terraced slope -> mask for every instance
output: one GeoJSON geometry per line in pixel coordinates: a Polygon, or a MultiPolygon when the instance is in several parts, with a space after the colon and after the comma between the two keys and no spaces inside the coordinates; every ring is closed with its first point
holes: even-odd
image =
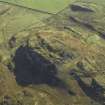
{"type": "Polygon", "coordinates": [[[36,4],[34,0],[32,2],[28,0],[19,1],[13,0],[3,0],[0,3],[0,105],[104,105],[105,103],[105,43],[104,26],[105,22],[104,17],[105,2],[102,3],[97,0],[88,0],[90,1],[83,0],[74,1],[76,0],[59,1],[57,0],[51,1],[49,0],[42,3],[36,0],[36,4]],[[60,2],[58,7],[57,2],[60,2]],[[16,5],[13,4],[16,3],[16,5]]]}

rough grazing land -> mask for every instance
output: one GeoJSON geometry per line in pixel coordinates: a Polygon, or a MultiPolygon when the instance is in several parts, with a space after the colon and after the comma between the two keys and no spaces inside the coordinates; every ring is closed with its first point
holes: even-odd
{"type": "Polygon", "coordinates": [[[105,1],[103,0],[48,0],[0,0],[0,105],[105,105],[105,1]]]}

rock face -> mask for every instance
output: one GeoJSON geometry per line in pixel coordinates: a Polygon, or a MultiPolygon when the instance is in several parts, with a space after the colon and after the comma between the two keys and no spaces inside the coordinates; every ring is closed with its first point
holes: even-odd
{"type": "Polygon", "coordinates": [[[10,3],[6,2],[0,2],[0,105],[104,105],[105,103],[105,41],[105,27],[104,12],[105,6],[105,2],[101,3],[96,0],[90,1],[80,0],[82,1],[71,0],[67,7],[56,14],[52,15],[52,14],[41,13],[38,11],[32,11],[28,8],[23,8],[22,6],[14,5],[10,3]]]}

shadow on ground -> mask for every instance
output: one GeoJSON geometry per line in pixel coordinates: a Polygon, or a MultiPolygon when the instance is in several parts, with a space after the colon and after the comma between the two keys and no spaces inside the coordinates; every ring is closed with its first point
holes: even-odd
{"type": "MultiPolygon", "coordinates": [[[[57,74],[58,74],[56,66],[51,62],[48,60],[44,58],[46,57],[40,56],[42,55],[38,53],[32,49],[26,46],[26,47],[21,46],[21,47],[17,49],[15,56],[13,59],[13,61],[15,65],[14,73],[16,77],[16,80],[19,85],[26,86],[32,84],[38,85],[39,84],[47,84],[47,85],[61,88],[67,90],[67,87],[65,83],[61,79],[57,78],[57,74]]],[[[73,94],[73,92],[71,91],[67,91],[71,94],[73,94]]]]}
{"type": "Polygon", "coordinates": [[[92,78],[92,82],[90,86],[85,83],[80,77],[80,76],[75,73],[76,72],[73,73],[73,72],[69,74],[72,75],[77,81],[79,85],[85,94],[93,100],[94,100],[102,105],[105,105],[104,101],[105,103],[105,96],[104,98],[103,94],[105,91],[105,90],[102,86],[98,84],[96,80],[92,78]]]}

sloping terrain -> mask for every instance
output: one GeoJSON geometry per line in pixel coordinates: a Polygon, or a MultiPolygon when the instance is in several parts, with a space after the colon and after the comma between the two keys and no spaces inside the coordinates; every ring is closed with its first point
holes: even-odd
{"type": "Polygon", "coordinates": [[[105,25],[104,14],[105,4],[103,0],[88,0],[90,1],[82,0],[64,0],[66,1],[52,0],[54,1],[46,0],[46,2],[42,3],[37,0],[33,1],[25,0],[21,1],[13,0],[0,0],[0,18],[0,105],[104,105],[105,103],[105,34],[104,36],[105,31],[104,26],[105,25]],[[57,2],[60,2],[59,6],[58,7],[57,2]]]}

